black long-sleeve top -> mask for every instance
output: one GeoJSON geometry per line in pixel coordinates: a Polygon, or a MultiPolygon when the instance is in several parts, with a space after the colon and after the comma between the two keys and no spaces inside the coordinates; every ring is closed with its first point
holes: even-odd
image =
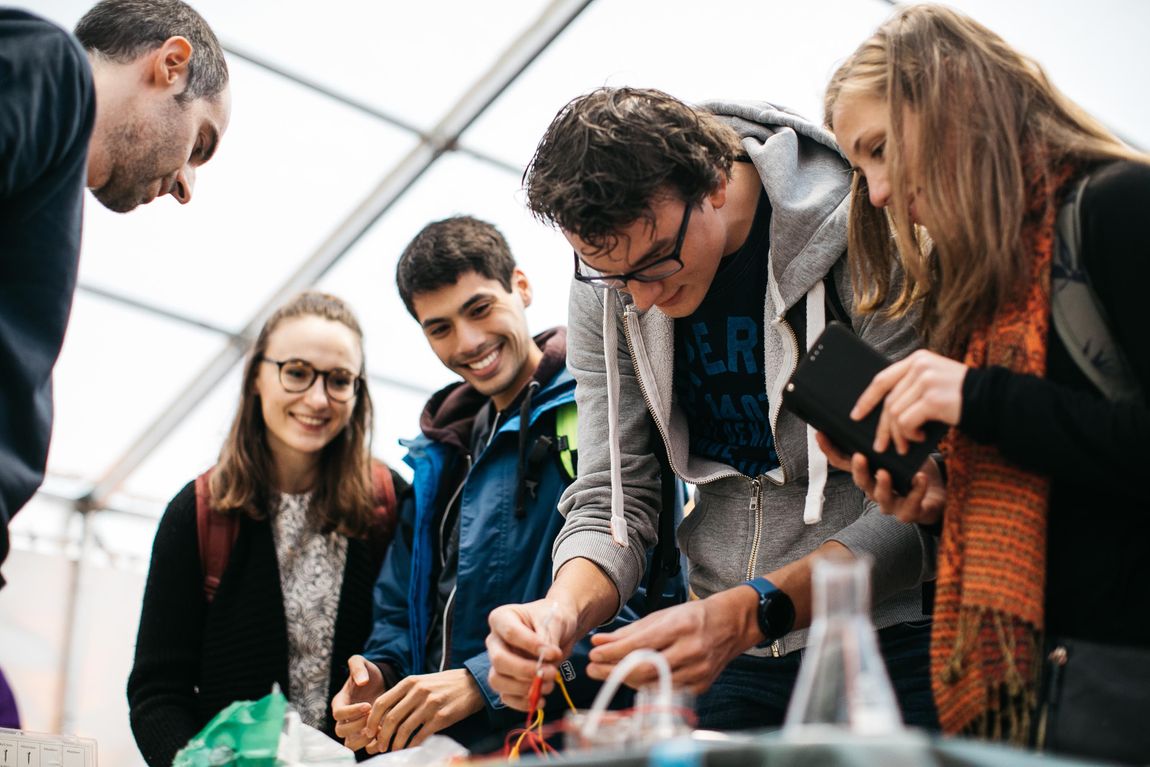
{"type": "MultiPolygon", "coordinates": [[[[143,602],[134,662],[127,686],[131,726],[140,751],[150,767],[169,767],[176,753],[218,712],[234,701],[263,698],[277,682],[285,695],[290,695],[286,617],[271,522],[241,516],[238,534],[213,602],[206,603],[197,534],[194,483],[189,483],[171,501],[157,529],[143,602]]],[[[328,697],[333,697],[347,680],[347,657],[361,652],[372,628],[372,590],[382,562],[386,541],[379,538],[369,540],[349,539],[334,636],[328,697]]],[[[404,498],[408,484],[392,472],[398,498],[404,498]]],[[[329,711],[323,730],[334,738],[334,724],[329,711]]]]}
{"type": "Polygon", "coordinates": [[[1082,200],[1082,261],[1109,319],[1111,331],[1129,361],[1143,393],[1142,402],[1119,404],[1107,401],[1076,366],[1052,327],[1048,339],[1047,373],[1043,379],[997,367],[969,371],[964,382],[960,429],[979,442],[997,445],[1011,461],[1052,478],[1049,513],[1046,609],[1047,634],[1120,644],[1150,646],[1150,469],[1150,325],[1144,305],[1150,284],[1150,165],[1123,161],[1094,172],[1082,200]]]}
{"type": "Polygon", "coordinates": [[[43,480],[53,414],[51,374],[62,344],[77,277],[88,147],[95,117],[95,93],[88,58],[76,38],[49,22],[19,9],[0,9],[0,272],[0,438],[0,564],[9,552],[7,523],[29,499],[43,480]]]}

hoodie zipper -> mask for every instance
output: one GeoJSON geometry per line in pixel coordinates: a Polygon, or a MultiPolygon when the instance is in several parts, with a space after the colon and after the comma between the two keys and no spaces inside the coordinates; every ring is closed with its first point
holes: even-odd
{"type": "Polygon", "coordinates": [[[751,488],[750,511],[753,518],[754,530],[752,540],[751,552],[746,571],[746,579],[749,580],[754,578],[759,574],[754,570],[762,537],[763,526],[762,503],[762,482],[757,477],[751,480],[751,488]]]}
{"type": "MultiPolygon", "coordinates": [[[[456,581],[446,601],[441,619],[441,655],[440,672],[446,668],[450,646],[450,620],[454,605],[454,599],[458,586],[459,573],[457,566],[456,581]]],[[[457,487],[445,509],[450,509],[459,497],[465,485],[472,466],[472,459],[471,454],[465,455],[466,467],[464,478],[457,487]]],[[[440,523],[440,548],[439,555],[441,566],[441,570],[446,567],[447,545],[444,537],[447,514],[444,515],[440,523]]]]}
{"type": "MultiPolygon", "coordinates": [[[[753,518],[754,529],[751,553],[747,566],[747,580],[756,577],[755,566],[762,538],[763,524],[763,517],[761,512],[762,482],[758,477],[750,478],[733,470],[729,473],[721,474],[693,483],[697,486],[711,483],[729,477],[737,476],[750,482],[751,496],[749,510],[753,518]]],[[[646,389],[631,334],[630,319],[637,316],[632,304],[627,304],[624,310],[624,321],[623,326],[625,339],[642,396],[646,406],[667,449],[667,455],[672,471],[681,477],[681,473],[674,464],[668,436],[657,414],[646,389]]]]}
{"type": "Polygon", "coordinates": [[[450,646],[449,638],[450,634],[450,624],[449,620],[454,605],[454,601],[458,586],[458,579],[456,584],[452,589],[446,602],[443,617],[443,625],[441,645],[441,662],[438,670],[441,672],[448,668],[448,657],[450,646]]]}
{"type": "MultiPolygon", "coordinates": [[[[781,411],[781,402],[780,407],[775,409],[774,419],[770,421],[770,426],[776,454],[779,460],[779,468],[781,479],[776,481],[767,476],[768,480],[777,485],[783,485],[787,481],[786,466],[778,437],[778,431],[777,427],[779,415],[781,411]]],[[[787,333],[790,337],[792,342],[793,355],[791,368],[792,372],[797,366],[799,361],[799,346],[797,336],[789,323],[785,320],[785,316],[779,316],[777,322],[787,333]]],[[[766,368],[765,351],[764,347],[764,385],[767,385],[765,375],[766,368]]]]}
{"type": "MultiPolygon", "coordinates": [[[[637,318],[638,314],[633,305],[629,303],[624,307],[624,321],[623,325],[624,335],[635,375],[646,407],[666,448],[667,455],[672,471],[681,478],[684,474],[674,462],[669,437],[652,402],[647,390],[632,337],[630,322],[633,318],[637,318]]],[[[747,478],[744,474],[733,470],[721,473],[703,480],[692,482],[696,486],[707,484],[730,477],[747,478]]]]}
{"type": "MultiPolygon", "coordinates": [[[[644,403],[666,448],[667,458],[673,472],[678,476],[683,475],[675,465],[671,454],[669,437],[658,415],[646,388],[632,338],[630,324],[632,318],[638,316],[632,304],[626,304],[624,311],[623,329],[628,351],[644,403]]],[[[611,300],[609,295],[606,300],[611,300]]]]}

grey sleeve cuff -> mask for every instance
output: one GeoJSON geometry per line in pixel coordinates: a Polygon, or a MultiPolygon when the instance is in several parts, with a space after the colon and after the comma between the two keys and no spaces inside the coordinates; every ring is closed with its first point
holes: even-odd
{"type": "Polygon", "coordinates": [[[612,581],[619,593],[619,602],[616,607],[615,616],[620,612],[627,601],[637,590],[645,570],[645,554],[632,542],[628,547],[620,547],[609,534],[592,530],[582,530],[559,538],[553,550],[553,575],[568,561],[579,558],[587,559],[598,567],[612,581]]]}
{"type": "Polygon", "coordinates": [[[922,582],[933,578],[937,543],[930,536],[923,533],[916,525],[903,523],[894,517],[882,514],[874,504],[868,503],[868,510],[857,520],[829,538],[847,547],[856,556],[869,556],[873,562],[872,577],[872,600],[877,604],[894,594],[919,586],[922,582]]]}

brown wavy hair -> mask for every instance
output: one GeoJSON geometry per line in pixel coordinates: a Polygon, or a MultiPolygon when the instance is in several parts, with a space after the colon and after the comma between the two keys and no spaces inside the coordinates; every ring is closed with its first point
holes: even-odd
{"type": "Polygon", "coordinates": [[[742,149],[737,133],[709,112],[692,107],[663,92],[650,89],[626,88],[601,88],[571,100],[557,114],[543,136],[524,174],[527,207],[539,221],[557,226],[603,251],[614,247],[617,232],[641,219],[653,223],[650,204],[657,197],[677,194],[683,201],[695,204],[731,176],[733,162],[742,149]]]}
{"type": "MultiPolygon", "coordinates": [[[[239,407],[210,480],[212,508],[225,513],[242,513],[254,519],[265,519],[273,496],[274,465],[255,381],[272,332],[285,320],[305,316],[314,316],[342,323],[359,338],[362,356],[362,333],[359,323],[346,303],[334,296],[315,291],[300,294],[274,312],[265,323],[247,357],[244,367],[239,407]]],[[[372,405],[368,387],[361,384],[348,424],[321,452],[318,483],[313,491],[309,513],[321,521],[321,529],[325,532],[336,530],[350,537],[365,537],[372,525],[375,502],[370,470],[370,441],[372,418],[372,405]]]]}
{"type": "Polygon", "coordinates": [[[1089,163],[1115,159],[1145,160],[1052,85],[1040,65],[970,18],[943,6],[924,4],[901,9],[857,49],[833,75],[824,97],[825,123],[832,129],[834,106],[845,96],[875,97],[887,104],[891,128],[883,151],[891,183],[891,204],[885,212],[870,205],[865,180],[855,173],[849,221],[849,260],[859,308],[874,311],[893,293],[888,313],[900,317],[921,305],[924,333],[931,348],[955,356],[974,329],[989,322],[996,307],[1009,300],[1025,281],[1027,258],[1020,237],[1027,203],[1024,164],[1047,177],[1066,162],[1089,163]],[[910,220],[906,157],[916,157],[915,179],[927,192],[929,203],[918,228],[910,220]],[[909,147],[905,118],[909,110],[918,121],[918,144],[909,147]],[[900,253],[906,279],[896,280],[892,274],[900,253]]]}

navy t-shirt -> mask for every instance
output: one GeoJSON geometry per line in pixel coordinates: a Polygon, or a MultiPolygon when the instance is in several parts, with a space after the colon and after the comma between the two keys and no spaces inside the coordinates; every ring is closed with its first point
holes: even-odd
{"type": "Polygon", "coordinates": [[[764,305],[768,279],[769,234],[771,211],[767,195],[761,192],[752,227],[742,248],[723,259],[706,298],[692,315],[675,320],[675,363],[674,384],[677,402],[687,415],[690,453],[726,464],[748,476],[758,476],[779,466],[771,432],[764,369],[764,305]]]}
{"type": "Polygon", "coordinates": [[[51,23],[23,11],[0,8],[0,176],[0,371],[0,551],[0,564],[8,553],[7,522],[35,492],[43,477],[52,419],[51,372],[61,347],[75,286],[79,253],[88,146],[95,115],[95,96],[88,57],[76,39],[51,23]]]}

